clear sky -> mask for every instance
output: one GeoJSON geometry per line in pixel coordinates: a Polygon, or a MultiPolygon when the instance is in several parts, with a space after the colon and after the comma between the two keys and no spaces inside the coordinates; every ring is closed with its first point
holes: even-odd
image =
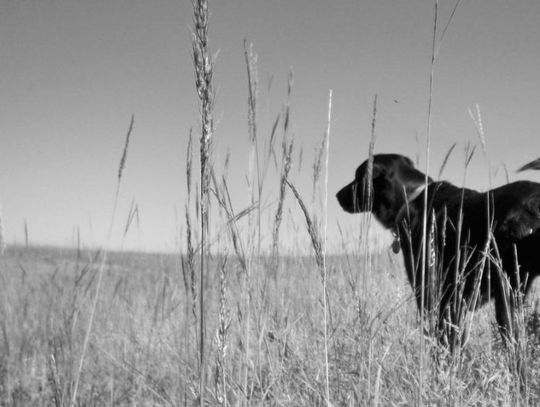
{"type": "MultiPolygon", "coordinates": [[[[75,228],[79,227],[84,245],[96,246],[103,243],[112,208],[118,163],[131,113],[136,117],[121,193],[113,247],[152,250],[174,250],[186,199],[185,176],[185,152],[190,126],[197,132],[199,122],[191,56],[191,1],[185,0],[3,0],[0,4],[0,200],[6,240],[22,242],[26,220],[31,243],[73,245],[75,228]],[[133,228],[123,240],[122,233],[132,199],[139,205],[140,229],[133,228]]],[[[231,154],[230,187],[235,197],[247,197],[245,175],[248,170],[247,83],[243,52],[243,37],[253,42],[258,56],[260,137],[268,137],[270,126],[285,100],[287,71],[293,68],[292,128],[305,153],[302,172],[292,170],[292,178],[306,198],[311,196],[310,176],[313,153],[325,130],[328,92],[333,89],[333,108],[329,163],[329,233],[336,233],[335,223],[350,224],[350,216],[342,213],[332,195],[353,176],[354,170],[367,156],[373,95],[379,94],[376,151],[420,155],[422,169],[424,164],[433,7],[433,1],[361,0],[210,0],[210,49],[219,51],[214,79],[216,88],[214,162],[221,167],[228,148],[231,154]]],[[[443,177],[461,184],[465,143],[479,143],[468,109],[480,105],[495,185],[505,182],[501,165],[506,163],[512,179],[516,179],[515,168],[540,155],[540,1],[463,0],[445,37],[435,69],[431,154],[432,170],[435,174],[450,144],[459,143],[443,177]]],[[[479,149],[468,174],[468,186],[485,190],[488,185],[486,164],[479,149]]],[[[455,1],[440,0],[440,26],[447,21],[455,1]]],[[[525,174],[529,179],[540,179],[540,174],[525,174]]],[[[236,198],[240,210],[244,200],[236,198]]]]}

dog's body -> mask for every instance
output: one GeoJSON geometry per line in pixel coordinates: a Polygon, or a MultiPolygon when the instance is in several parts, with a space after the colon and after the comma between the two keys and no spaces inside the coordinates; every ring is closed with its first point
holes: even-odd
{"type": "Polygon", "coordinates": [[[381,224],[392,231],[402,250],[408,278],[416,297],[418,308],[437,317],[436,333],[441,339],[454,341],[459,327],[467,310],[484,304],[492,297],[495,301],[497,321],[503,334],[512,328],[512,302],[507,292],[508,282],[512,288],[526,294],[534,278],[540,274],[540,184],[526,181],[514,182],[484,193],[457,187],[447,182],[436,182],[415,169],[411,159],[395,154],[380,154],[373,157],[371,199],[368,199],[368,160],[358,167],[354,180],[338,192],[337,199],[345,211],[352,213],[371,211],[381,224]],[[424,227],[424,212],[427,216],[424,227]]]}

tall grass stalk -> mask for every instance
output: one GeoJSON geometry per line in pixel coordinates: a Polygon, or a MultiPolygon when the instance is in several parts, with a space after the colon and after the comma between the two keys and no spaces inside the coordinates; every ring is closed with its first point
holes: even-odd
{"type": "MultiPolygon", "coordinates": [[[[193,157],[193,148],[192,129],[190,129],[186,154],[186,171],[187,193],[187,202],[185,208],[186,232],[186,244],[187,248],[184,272],[185,272],[184,278],[189,287],[186,287],[186,302],[191,301],[192,313],[196,321],[197,319],[196,305],[197,295],[195,281],[195,249],[193,243],[194,238],[193,236],[192,223],[190,214],[192,189],[193,157]]],[[[196,205],[197,210],[198,205],[196,205]]]]}
{"type": "Polygon", "coordinates": [[[425,185],[423,196],[424,200],[424,205],[422,225],[422,247],[421,270],[421,291],[420,322],[421,326],[420,345],[419,372],[418,401],[419,406],[423,406],[422,397],[423,390],[424,354],[424,316],[425,294],[426,253],[427,223],[428,215],[427,211],[428,199],[428,189],[430,162],[431,129],[432,125],[432,106],[434,79],[436,56],[436,41],[438,17],[438,0],[434,1],[434,12],[431,55],[429,85],[428,112],[427,121],[426,148],[425,185]]]}
{"type": "Polygon", "coordinates": [[[294,146],[294,140],[292,139],[289,141],[284,138],[282,146],[282,165],[280,179],[280,186],[278,204],[274,218],[272,245],[272,256],[275,258],[279,256],[279,232],[282,220],[284,203],[286,192],[285,185],[290,172],[292,160],[292,154],[294,146]]]}
{"type": "Polygon", "coordinates": [[[443,42],[448,29],[449,28],[459,6],[461,2],[461,0],[457,0],[452,10],[448,20],[442,31],[441,37],[440,37],[437,49],[435,53],[435,57],[437,56],[441,46],[443,42]]]}
{"type": "MultiPolygon", "coordinates": [[[[475,126],[477,134],[478,135],[486,163],[488,179],[488,189],[492,190],[492,176],[491,165],[489,157],[486,138],[479,105],[477,103],[475,106],[476,109],[474,114],[469,108],[469,114],[475,126]]],[[[488,239],[490,235],[492,228],[491,229],[492,223],[491,196],[488,192],[486,203],[486,214],[488,226],[488,239]]],[[[487,262],[488,298],[489,302],[491,299],[491,262],[487,262]]]]}
{"type": "Polygon", "coordinates": [[[440,179],[441,178],[445,168],[451,155],[457,144],[455,141],[448,150],[444,158],[439,170],[438,175],[438,179],[440,179]]]}
{"type": "Polygon", "coordinates": [[[326,381],[326,401],[328,406],[330,406],[329,368],[328,353],[328,306],[327,301],[328,297],[327,286],[327,278],[326,255],[327,248],[328,202],[328,187],[329,165],[329,148],[331,124],[332,102],[332,90],[329,91],[328,110],[328,116],[326,133],[325,154],[325,163],[324,198],[323,217],[324,215],[322,255],[323,263],[323,293],[324,315],[324,334],[326,381]]]}
{"type": "Polygon", "coordinates": [[[123,172],[125,167],[130,138],[134,124],[134,115],[132,115],[129,127],[127,132],[122,155],[119,166],[117,177],[116,191],[115,191],[113,207],[106,239],[106,241],[98,271],[98,275],[95,292],[87,328],[84,339],[83,346],[77,371],[71,398],[71,406],[74,407],[77,403],[77,394],[85,357],[93,325],[94,317],[99,297],[105,266],[107,259],[107,255],[110,245],[113,227],[115,223],[116,214],[119,195],[123,172]]]}
{"type": "MultiPolygon", "coordinates": [[[[427,259],[428,241],[428,233],[427,226],[429,213],[427,213],[428,203],[428,188],[430,166],[431,133],[435,66],[438,55],[448,29],[454,17],[461,0],[457,0],[437,44],[437,35],[439,18],[438,13],[438,0],[435,0],[431,48],[431,57],[429,81],[428,110],[427,117],[425,177],[425,186],[423,195],[424,207],[422,220],[421,273],[420,314],[420,328],[421,332],[420,343],[419,373],[418,402],[419,406],[423,404],[422,398],[424,379],[423,380],[424,362],[424,355],[425,343],[424,339],[425,325],[425,291],[427,259]]],[[[446,156],[440,170],[439,175],[441,174],[448,158],[454,146],[452,146],[446,156]]],[[[434,253],[429,253],[432,258],[434,253]]]]}
{"type": "MultiPolygon", "coordinates": [[[[212,173],[213,188],[212,190],[219,206],[224,212],[226,219],[226,223],[230,239],[243,276],[243,286],[241,291],[244,296],[241,301],[244,305],[249,307],[241,312],[241,318],[244,324],[243,336],[245,341],[249,341],[249,327],[248,318],[250,318],[251,295],[251,291],[245,291],[249,286],[249,278],[248,274],[251,266],[251,257],[246,252],[245,244],[238,226],[238,221],[243,217],[251,214],[257,207],[256,203],[245,209],[238,214],[234,212],[226,179],[223,177],[219,184],[213,172],[212,173]]],[[[241,372],[242,390],[246,404],[249,398],[248,389],[249,367],[250,363],[249,359],[248,344],[244,342],[244,352],[243,371],[241,372]]],[[[219,329],[226,327],[222,336],[223,340],[225,340],[228,325],[227,318],[222,317],[222,309],[225,309],[224,302],[220,304],[220,312],[219,329]]],[[[220,288],[224,290],[226,282],[225,267],[224,263],[220,270],[220,288]]],[[[222,295],[224,301],[225,292],[221,290],[220,295],[222,295]]]]}
{"type": "Polygon", "coordinates": [[[329,142],[331,124],[332,92],[330,89],[329,94],[327,127],[322,146],[322,151],[316,159],[316,163],[314,166],[314,178],[319,176],[321,157],[325,156],[325,188],[323,200],[323,212],[322,237],[321,234],[321,225],[317,223],[315,215],[310,214],[303,200],[294,185],[288,180],[285,181],[293,193],[303,213],[315,256],[315,260],[320,274],[322,286],[323,296],[322,300],[323,304],[324,359],[325,379],[325,399],[327,406],[331,405],[330,399],[328,345],[328,328],[330,317],[328,300],[326,259],[327,219],[328,182],[329,142]]]}
{"type": "Polygon", "coordinates": [[[524,295],[522,294],[521,287],[525,287],[528,281],[521,280],[517,248],[516,244],[513,244],[513,255],[514,259],[513,270],[513,275],[505,275],[504,283],[506,287],[505,291],[508,295],[510,305],[508,313],[508,318],[511,324],[510,333],[510,340],[507,344],[507,354],[509,367],[514,379],[514,396],[516,405],[528,405],[529,384],[527,378],[528,374],[527,359],[527,337],[524,306],[524,295]],[[513,280],[515,284],[515,291],[509,281],[513,280]]]}
{"type": "MultiPolygon", "coordinates": [[[[524,332],[524,319],[523,300],[519,290],[523,282],[520,281],[519,266],[516,248],[514,244],[514,255],[515,259],[514,270],[514,277],[507,276],[503,267],[493,234],[494,221],[493,210],[493,197],[488,192],[486,203],[488,234],[488,240],[492,240],[496,253],[496,257],[494,262],[497,279],[503,286],[505,309],[508,331],[503,333],[503,340],[506,346],[511,371],[518,382],[517,388],[522,390],[523,395],[516,391],[515,398],[527,397],[526,356],[526,342],[527,338],[524,332]],[[515,282],[515,286],[510,283],[511,279],[515,282]]],[[[474,123],[480,142],[486,163],[488,174],[488,186],[490,191],[493,187],[491,164],[488,152],[486,135],[479,105],[476,103],[474,112],[469,108],[469,114],[474,123]]],[[[487,261],[488,301],[490,300],[491,284],[491,261],[487,261]]]]}
{"type": "MultiPolygon", "coordinates": [[[[465,158],[462,182],[462,187],[460,199],[460,205],[458,215],[458,219],[456,227],[456,241],[454,251],[455,249],[454,272],[454,286],[456,291],[454,294],[454,299],[453,315],[458,315],[461,311],[461,303],[458,288],[462,279],[465,266],[468,262],[467,256],[467,252],[461,245],[463,222],[463,210],[465,195],[465,188],[468,168],[476,149],[467,144],[465,148],[465,158]],[[462,257],[464,258],[463,263],[462,262],[462,257]]],[[[456,349],[460,351],[454,337],[454,342],[450,344],[452,350],[456,349]]],[[[472,323],[473,316],[475,307],[471,307],[470,322],[472,323]]],[[[467,333],[470,329],[470,324],[468,328],[465,320],[463,325],[464,325],[467,333]]],[[[479,278],[477,288],[479,293],[481,278],[479,278]]],[[[475,295],[472,302],[476,303],[478,297],[475,295]]],[[[483,266],[480,267],[480,272],[483,273],[483,266]]],[[[482,260],[485,262],[486,256],[483,256],[482,260]]],[[[464,346],[464,343],[460,343],[459,346],[464,346]]],[[[455,329],[453,326],[451,329],[455,329]]],[[[451,356],[456,356],[455,354],[451,356]]]]}
{"type": "Polygon", "coordinates": [[[248,129],[250,145],[249,168],[249,197],[251,201],[251,205],[256,206],[257,209],[255,222],[253,216],[249,214],[249,231],[250,235],[249,246],[249,253],[244,275],[244,304],[245,308],[244,313],[244,341],[245,345],[244,360],[244,373],[242,382],[243,392],[246,397],[246,403],[249,398],[248,384],[250,357],[251,301],[251,270],[253,265],[254,255],[256,251],[256,257],[259,258],[261,241],[261,201],[262,187],[256,117],[257,111],[257,94],[258,90],[257,67],[257,56],[253,51],[253,44],[248,44],[246,39],[244,39],[244,54],[247,72],[248,86],[248,129]],[[255,235],[256,233],[256,243],[254,243],[255,235]]]}
{"type": "MultiPolygon", "coordinates": [[[[373,204],[373,172],[374,152],[376,140],[377,107],[378,97],[379,95],[375,94],[373,102],[372,118],[371,123],[371,133],[369,142],[366,183],[362,186],[364,195],[367,196],[367,216],[363,218],[362,227],[363,233],[365,237],[361,242],[361,252],[364,256],[364,267],[366,272],[362,273],[362,305],[364,306],[367,301],[367,287],[368,283],[367,279],[371,270],[371,252],[369,235],[372,221],[371,209],[373,204]]],[[[359,313],[362,312],[359,308],[359,313]]],[[[357,295],[356,291],[354,294],[357,295]]],[[[360,302],[358,306],[360,307],[360,302]]]]}
{"type": "MultiPolygon", "coordinates": [[[[184,308],[184,338],[183,349],[186,355],[190,354],[190,342],[189,337],[191,317],[190,316],[190,310],[196,323],[197,319],[196,314],[196,306],[195,267],[195,252],[193,246],[191,219],[190,214],[192,186],[193,152],[193,147],[192,130],[190,127],[186,155],[186,172],[187,202],[185,208],[186,232],[186,254],[180,254],[180,262],[183,278],[185,295],[184,308]]],[[[188,395],[188,387],[184,385],[183,394],[184,405],[187,405],[188,395]]],[[[183,375],[187,378],[189,369],[187,363],[183,363],[183,375]]],[[[195,328],[195,336],[197,339],[197,331],[195,328]]]]}
{"type": "MultiPolygon", "coordinates": [[[[294,137],[289,138],[290,110],[290,102],[292,90],[293,78],[292,70],[290,71],[288,79],[287,94],[287,100],[284,111],[283,128],[282,155],[279,196],[278,200],[278,204],[274,218],[272,238],[272,256],[276,261],[275,263],[274,278],[277,274],[277,268],[279,261],[279,243],[278,245],[280,227],[282,222],[284,202],[286,193],[286,181],[288,178],[291,167],[292,159],[292,155],[294,144],[294,137]]],[[[275,129],[278,123],[279,116],[273,127],[272,134],[275,134],[275,129]]]]}
{"type": "Polygon", "coordinates": [[[318,188],[319,187],[322,168],[324,154],[325,152],[325,148],[327,140],[327,134],[325,133],[321,142],[320,146],[315,148],[315,159],[313,165],[312,190],[312,204],[316,204],[316,197],[319,196],[320,198],[320,192],[318,188]]]}
{"type": "MultiPolygon", "coordinates": [[[[372,219],[371,211],[373,204],[373,171],[374,153],[376,138],[377,108],[378,96],[376,93],[373,101],[373,107],[371,125],[371,133],[368,154],[367,177],[367,184],[363,185],[365,197],[367,195],[368,215],[364,218],[363,229],[365,238],[363,240],[364,268],[362,288],[362,306],[366,308],[368,285],[368,279],[372,271],[372,251],[370,247],[370,241],[369,237],[372,219]]],[[[368,398],[371,399],[371,376],[372,350],[372,341],[370,340],[368,344],[368,398]]],[[[359,309],[358,314],[367,317],[368,313],[364,310],[359,309]]]]}
{"type": "Polygon", "coordinates": [[[195,76],[195,85],[199,99],[201,112],[200,159],[200,224],[201,230],[199,292],[199,399],[200,407],[204,406],[206,373],[205,364],[205,319],[204,298],[205,276],[208,267],[207,262],[209,257],[207,241],[208,237],[209,190],[210,178],[210,161],[211,143],[214,131],[213,120],[214,94],[212,82],[213,70],[213,59],[210,54],[208,44],[209,39],[208,35],[209,17],[208,0],[193,0],[193,38],[192,45],[195,76]]]}
{"type": "Polygon", "coordinates": [[[244,54],[247,72],[248,86],[248,128],[249,138],[251,145],[249,168],[250,178],[250,196],[252,205],[257,201],[257,246],[257,256],[260,255],[261,235],[261,195],[262,193],[261,166],[259,154],[259,149],[257,133],[257,98],[258,90],[257,65],[257,56],[253,50],[253,44],[248,44],[246,39],[244,39],[244,54]]]}
{"type": "MultiPolygon", "coordinates": [[[[261,266],[261,243],[263,227],[261,223],[263,196],[264,183],[271,161],[277,166],[274,148],[276,137],[276,130],[280,120],[280,114],[274,122],[268,141],[264,143],[260,141],[257,123],[258,89],[257,55],[253,50],[253,44],[244,39],[244,55],[247,73],[248,85],[248,96],[247,100],[248,110],[248,130],[250,146],[249,173],[248,178],[250,203],[257,211],[249,210],[248,227],[249,239],[246,247],[248,256],[246,272],[244,276],[245,311],[244,315],[245,369],[243,383],[245,392],[250,398],[253,388],[248,392],[247,386],[248,380],[248,371],[251,350],[250,337],[252,318],[252,309],[255,304],[251,304],[253,287],[251,274],[253,270],[261,266]]],[[[265,303],[267,278],[266,273],[262,283],[261,298],[261,304],[265,303]]],[[[260,359],[260,348],[256,358],[260,359]]]]}

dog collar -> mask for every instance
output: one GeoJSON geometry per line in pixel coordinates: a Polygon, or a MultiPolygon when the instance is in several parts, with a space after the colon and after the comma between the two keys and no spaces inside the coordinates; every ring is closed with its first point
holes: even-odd
{"type": "MultiPolygon", "coordinates": [[[[426,186],[427,185],[423,184],[419,186],[418,186],[408,198],[407,201],[407,203],[409,203],[413,201],[421,194],[422,194],[426,187],[426,186]]],[[[428,185],[429,187],[429,184],[428,185]]]]}
{"type": "Polygon", "coordinates": [[[401,248],[399,232],[399,223],[403,218],[408,208],[410,203],[420,196],[424,191],[427,185],[423,184],[415,189],[411,195],[407,197],[407,201],[405,203],[400,209],[397,214],[396,219],[394,230],[392,232],[394,239],[391,245],[392,251],[396,254],[398,254],[401,248]]]}

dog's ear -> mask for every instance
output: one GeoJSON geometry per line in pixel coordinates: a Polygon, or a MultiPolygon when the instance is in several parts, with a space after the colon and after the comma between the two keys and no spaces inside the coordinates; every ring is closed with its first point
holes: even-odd
{"type": "Polygon", "coordinates": [[[537,195],[533,196],[527,196],[518,201],[518,205],[511,208],[506,215],[500,227],[500,231],[513,241],[516,242],[540,231],[540,196],[537,195]]]}
{"type": "MultiPolygon", "coordinates": [[[[360,182],[361,182],[369,176],[369,161],[365,161],[363,164],[358,167],[355,173],[355,181],[360,182]]],[[[375,161],[373,162],[372,163],[371,170],[371,174],[373,178],[377,176],[380,172],[382,169],[380,164],[375,161]]]]}
{"type": "Polygon", "coordinates": [[[386,167],[383,165],[374,161],[371,173],[372,185],[371,195],[369,200],[369,189],[370,181],[368,167],[368,163],[364,162],[356,171],[354,180],[349,184],[342,188],[336,195],[339,203],[346,212],[355,213],[370,211],[373,207],[373,203],[375,200],[375,194],[385,187],[384,183],[386,179],[386,167]]]}
{"type": "MultiPolygon", "coordinates": [[[[388,183],[389,170],[387,166],[378,162],[374,162],[371,171],[370,175],[367,166],[367,164],[361,177],[356,179],[359,181],[359,187],[360,189],[359,193],[362,198],[361,200],[366,200],[367,198],[370,182],[372,187],[372,201],[373,199],[373,195],[384,188],[386,188],[388,183]]],[[[366,206],[367,201],[363,202],[366,206]]]]}
{"type": "Polygon", "coordinates": [[[363,183],[367,185],[370,175],[373,181],[382,177],[385,177],[388,170],[386,165],[383,164],[376,161],[372,162],[371,175],[368,168],[369,165],[367,161],[362,166],[358,168],[355,179],[359,182],[363,183]]]}
{"type": "Polygon", "coordinates": [[[413,168],[415,168],[414,162],[408,157],[404,156],[402,156],[402,158],[407,166],[413,168]]]}

